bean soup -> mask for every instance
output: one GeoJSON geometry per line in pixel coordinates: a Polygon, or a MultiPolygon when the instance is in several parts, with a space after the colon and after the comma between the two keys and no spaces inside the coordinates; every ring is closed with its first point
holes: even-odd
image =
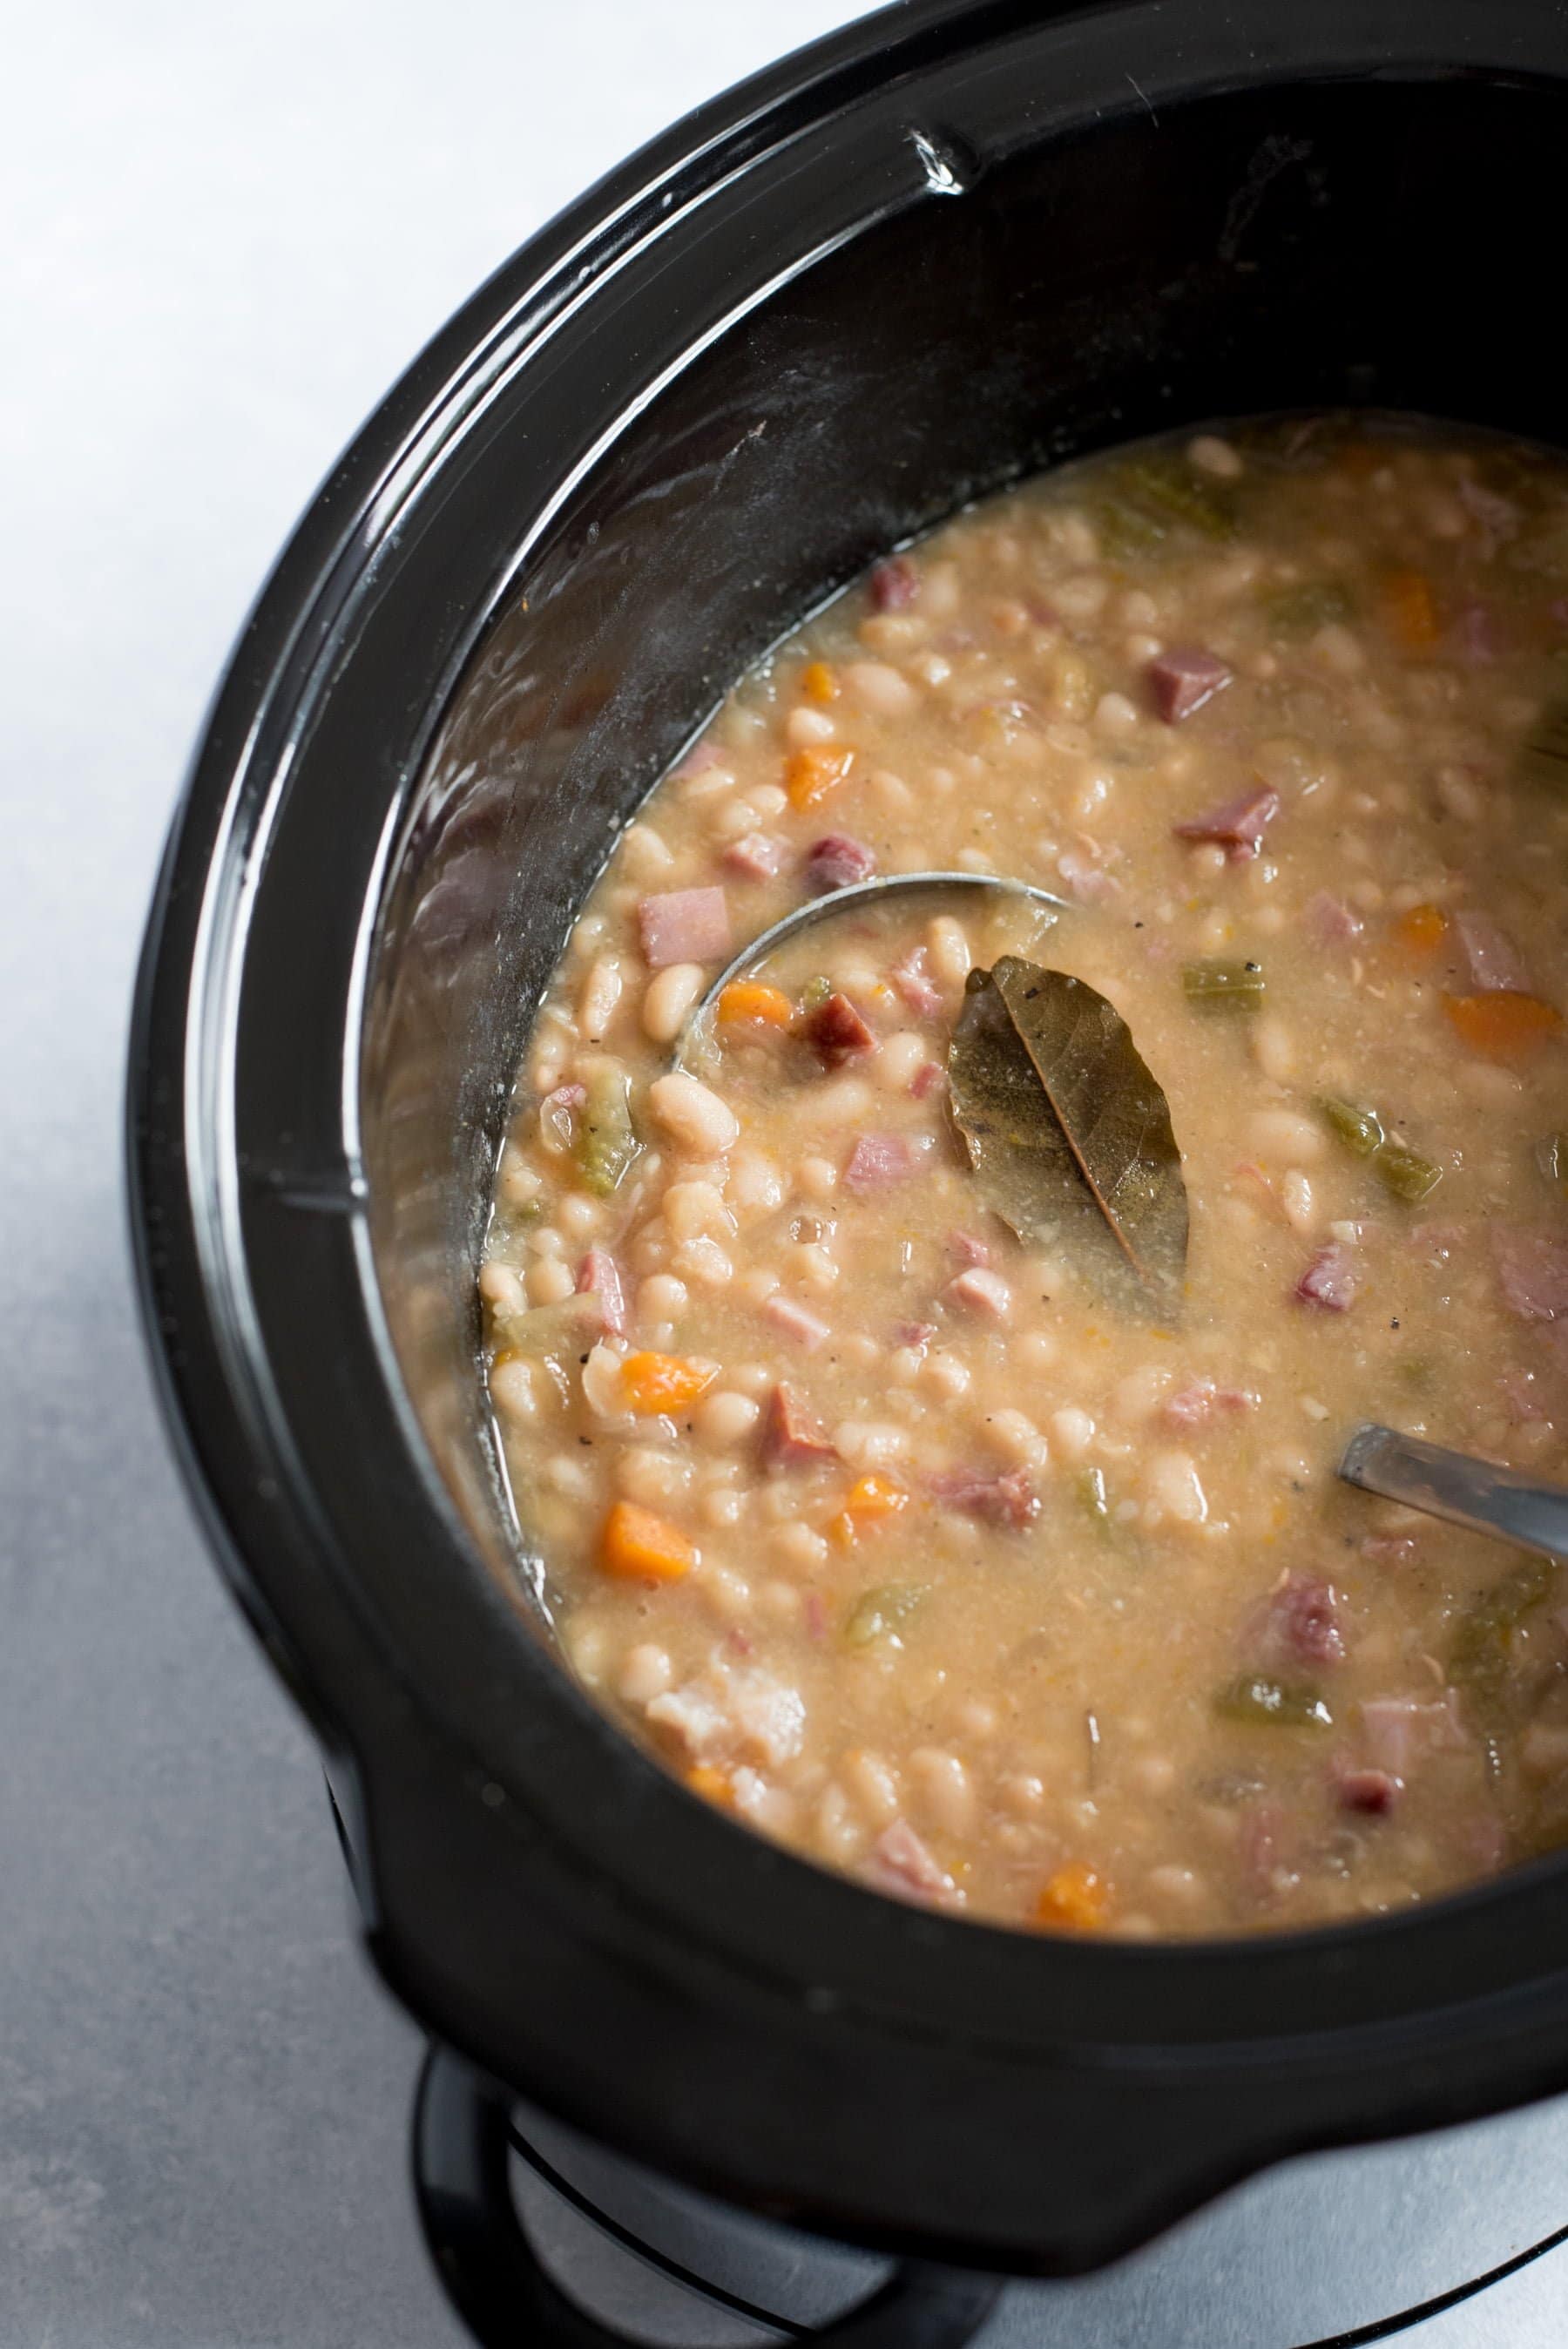
{"type": "Polygon", "coordinates": [[[1334,1475],[1348,1428],[1364,1417],[1561,1476],[1568,1363],[1568,803],[1535,743],[1568,677],[1568,464],[1544,451],[1396,417],[1275,420],[1140,446],[1063,469],[975,508],[876,568],[749,673],[614,846],[538,1016],[518,1087],[480,1277],[491,1401],[521,1516],[564,1649],[585,1686],[702,1798],[885,1893],[1022,1927],[1143,1937],[1274,1929],[1387,1911],[1568,1837],[1568,1593],[1545,1562],[1350,1491],[1334,1475]],[[1025,880],[1063,905],[965,884],[833,899],[874,877],[934,872],[1025,880]],[[762,931],[809,902],[825,916],[742,968],[696,1020],[712,982],[762,931]],[[1019,1040],[1032,1019],[1073,1040],[1065,1089],[1019,1040]],[[1137,1135],[1104,1179],[1096,1167],[1137,1088],[1137,1135]]]}

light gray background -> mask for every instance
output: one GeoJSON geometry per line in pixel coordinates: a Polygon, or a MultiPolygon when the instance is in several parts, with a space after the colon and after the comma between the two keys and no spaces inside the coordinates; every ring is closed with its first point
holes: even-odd
{"type": "MultiPolygon", "coordinates": [[[[859,12],[828,1],[450,0],[271,0],[266,7],[178,0],[37,0],[5,20],[0,100],[0,2349],[456,2349],[410,2220],[403,2170],[417,2041],[358,1957],[313,1752],[209,1568],[163,1451],[129,1304],[119,1179],[121,1056],[133,957],[162,833],[207,695],[269,561],[336,450],[419,344],[486,273],[560,204],[678,113],[782,49],[859,12]]],[[[1408,2337],[1427,2349],[1543,2349],[1568,2331],[1568,2273],[1558,2254],[1472,2308],[1408,2337]]],[[[1568,2130],[1521,2139],[1536,2178],[1568,2130]]],[[[1470,2163],[1456,2149],[1445,2173],[1460,2197],[1470,2163]]]]}

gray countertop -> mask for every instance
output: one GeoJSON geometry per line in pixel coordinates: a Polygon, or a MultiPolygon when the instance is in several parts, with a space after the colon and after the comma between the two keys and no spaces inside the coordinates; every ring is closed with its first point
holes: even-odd
{"type": "MultiPolygon", "coordinates": [[[[573,10],[500,0],[276,0],[266,9],[199,7],[192,0],[60,0],[15,16],[7,34],[0,295],[9,359],[0,384],[0,719],[8,885],[0,936],[0,2349],[455,2349],[460,2336],[427,2270],[406,2190],[407,2119],[419,2044],[359,1955],[313,1748],[213,1576],[166,1454],[130,1311],[120,1181],[121,1058],[133,957],[163,830],[207,695],[265,567],[330,460],[404,362],[474,285],[559,204],[677,113],[779,51],[859,12],[830,0],[797,0],[786,16],[755,0],[584,0],[573,10]]],[[[1563,2254],[1415,2335],[1436,2349],[1559,2343],[1568,2309],[1563,2254]]]]}

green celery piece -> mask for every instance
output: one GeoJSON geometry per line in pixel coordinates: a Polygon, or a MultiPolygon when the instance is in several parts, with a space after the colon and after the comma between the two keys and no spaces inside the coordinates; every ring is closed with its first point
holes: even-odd
{"type": "Polygon", "coordinates": [[[819,974],[807,981],[800,997],[801,1010],[810,1013],[820,1008],[833,993],[833,982],[827,976],[819,974]]]}
{"type": "Polygon", "coordinates": [[[1288,635],[1306,635],[1330,624],[1344,624],[1354,616],[1356,607],[1353,596],[1342,584],[1330,580],[1315,580],[1275,590],[1263,598],[1262,611],[1273,628],[1288,635]]]}
{"type": "Polygon", "coordinates": [[[1382,1185],[1395,1196],[1409,1204],[1417,1204],[1428,1197],[1442,1178],[1442,1169],[1433,1162],[1399,1144],[1385,1141],[1373,1154],[1373,1169],[1382,1185]]]}
{"type": "Polygon", "coordinates": [[[1318,1103],[1320,1113],[1335,1133],[1357,1156],[1371,1157],[1383,1146],[1385,1138],[1381,1119],[1374,1109],[1356,1104],[1336,1097],[1324,1097],[1318,1103]]]}
{"type": "Polygon", "coordinates": [[[1234,537],[1236,526],[1233,502],[1222,492],[1201,479],[1184,460],[1169,452],[1133,458],[1119,469],[1116,478],[1134,501],[1218,543],[1234,537]]]}
{"type": "Polygon", "coordinates": [[[630,1083],[624,1073],[612,1065],[596,1066],[585,1080],[587,1098],[579,1119],[576,1144],[579,1169],[584,1187],[597,1196],[607,1197],[614,1193],[640,1151],[631,1114],[630,1083]]]}
{"type": "Polygon", "coordinates": [[[1125,561],[1153,554],[1165,543],[1169,532],[1165,522],[1131,501],[1112,492],[1093,502],[1089,510],[1103,554],[1111,561],[1125,561]]]}
{"type": "Polygon", "coordinates": [[[1262,1673],[1243,1673],[1219,1691],[1213,1700],[1213,1711],[1222,1719],[1253,1725],[1324,1727],[1332,1726],[1333,1715],[1316,1689],[1310,1684],[1284,1682],[1262,1673]]]}
{"type": "Polygon", "coordinates": [[[1260,1008],[1265,994],[1265,980],[1260,966],[1250,961],[1243,963],[1197,959],[1184,964],[1181,974],[1183,992],[1192,1008],[1227,1014],[1250,1013],[1260,1008]]]}
{"type": "Polygon", "coordinates": [[[842,1634],[847,1644],[863,1648],[882,1638],[896,1639],[901,1630],[923,1601],[927,1594],[923,1586],[890,1585],[868,1590],[856,1601],[845,1621],[842,1634]]]}
{"type": "Polygon", "coordinates": [[[1461,1618],[1449,1653],[1449,1679],[1484,1701],[1495,1701],[1501,1696],[1508,1671],[1511,1637],[1528,1615],[1549,1597],[1556,1579],[1556,1562],[1541,1555],[1527,1557],[1472,1601],[1461,1618]]]}

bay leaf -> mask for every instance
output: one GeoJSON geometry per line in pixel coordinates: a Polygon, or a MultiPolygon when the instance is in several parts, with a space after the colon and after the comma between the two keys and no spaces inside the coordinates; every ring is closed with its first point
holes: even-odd
{"type": "Polygon", "coordinates": [[[1057,1246],[1110,1302],[1140,1317],[1170,1323],[1178,1314],[1189,1241],[1187,1195],[1167,1101],[1113,1005],[1085,981],[1009,955],[987,971],[973,970],[948,1052],[950,1114],[985,1200],[1026,1245],[1057,1246]]]}

